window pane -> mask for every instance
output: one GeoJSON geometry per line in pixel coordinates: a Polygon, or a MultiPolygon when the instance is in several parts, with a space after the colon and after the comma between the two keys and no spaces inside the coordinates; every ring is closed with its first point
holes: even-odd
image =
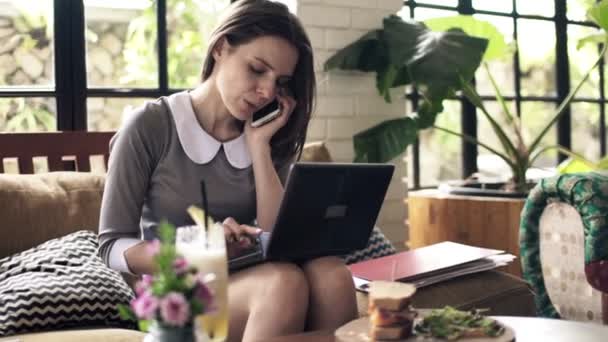
{"type": "Polygon", "coordinates": [[[523,96],[532,95],[543,96],[556,94],[555,77],[555,43],[556,39],[554,23],[546,21],[520,19],[518,22],[518,48],[520,56],[521,74],[522,87],[521,92],[523,96]],[[528,34],[531,32],[535,34],[528,34]]]}
{"type": "Polygon", "coordinates": [[[113,1],[103,0],[85,0],[87,55],[87,81],[90,86],[121,87],[158,87],[158,71],[156,2],[148,0],[113,1]]]}
{"type": "Polygon", "coordinates": [[[171,88],[191,88],[200,82],[200,75],[202,68],[202,64],[208,45],[208,40],[215,26],[220,13],[230,4],[230,0],[193,0],[177,1],[168,1],[167,12],[168,47],[168,62],[169,84],[171,88]]]}
{"type": "Polygon", "coordinates": [[[415,0],[416,3],[425,4],[429,4],[445,6],[449,6],[456,7],[458,4],[458,0],[415,0]]]}
{"type": "Polygon", "coordinates": [[[567,15],[568,19],[576,21],[586,21],[586,11],[592,4],[596,0],[567,0],[567,15]]]}
{"type": "Polygon", "coordinates": [[[0,132],[25,132],[48,131],[56,131],[56,103],[54,98],[0,98],[0,132]]]}
{"type": "Polygon", "coordinates": [[[598,161],[601,157],[600,153],[599,130],[599,104],[584,102],[577,102],[572,104],[571,103],[572,126],[572,149],[573,151],[581,154],[591,161],[598,161]]]}
{"type": "MultiPolygon", "coordinates": [[[[494,79],[500,87],[500,91],[503,96],[515,95],[514,84],[514,77],[513,54],[507,54],[503,59],[488,61],[489,69],[494,79]]],[[[512,19],[489,15],[475,15],[475,19],[483,20],[491,23],[496,26],[499,31],[503,34],[507,43],[513,43],[513,35],[514,29],[512,19]]],[[[489,79],[488,73],[482,65],[477,71],[475,76],[478,92],[482,95],[486,95],[495,96],[495,91],[489,79]]]]}
{"type": "Polygon", "coordinates": [[[147,98],[87,98],[88,124],[88,130],[93,131],[116,131],[125,117],[131,113],[133,109],[144,104],[145,101],[150,101],[153,99],[147,98]]]}
{"type": "Polygon", "coordinates": [[[534,1],[526,0],[516,0],[516,9],[519,14],[539,15],[541,16],[550,17],[554,16],[555,12],[555,8],[554,4],[555,0],[532,0],[534,1]]]}
{"type": "Polygon", "coordinates": [[[52,21],[53,15],[53,0],[13,1],[2,1],[0,8],[0,86],[54,86],[53,31],[52,21]]]}
{"type": "MultiPolygon", "coordinates": [[[[462,168],[461,153],[461,141],[460,137],[431,128],[420,132],[420,178],[421,186],[429,186],[436,185],[441,181],[458,179],[462,178],[461,172],[462,168]]],[[[444,112],[439,114],[435,123],[438,126],[450,129],[457,132],[461,132],[460,125],[460,118],[461,106],[459,101],[444,101],[444,112]]]]}
{"type": "MultiPolygon", "coordinates": [[[[595,44],[586,44],[581,49],[577,49],[577,44],[580,39],[593,33],[598,31],[594,28],[577,25],[568,25],[568,47],[570,74],[570,81],[571,89],[574,89],[582,79],[583,75],[587,73],[594,64],[598,57],[598,46],[595,44]]],[[[576,97],[588,97],[599,98],[599,68],[595,68],[576,95],[576,97]]]]}
{"type": "MultiPolygon", "coordinates": [[[[507,181],[511,176],[511,170],[507,164],[502,159],[483,147],[479,146],[477,160],[479,172],[485,177],[498,181],[507,181]]],[[[477,132],[479,141],[493,148],[498,151],[506,154],[503,147],[491,125],[483,113],[478,108],[477,112],[478,122],[477,132]]],[[[509,124],[506,116],[501,105],[496,101],[485,101],[484,105],[494,120],[496,120],[514,145],[517,146],[516,134],[512,124],[509,124]]],[[[513,101],[509,101],[506,105],[511,114],[515,117],[515,106],[513,101]]]]}
{"type": "MultiPolygon", "coordinates": [[[[524,139],[527,147],[533,142],[553,117],[555,112],[556,106],[554,102],[544,102],[528,101],[522,103],[522,130],[524,139]]],[[[555,167],[557,155],[555,151],[548,151],[539,157],[534,164],[534,167],[555,167]]],[[[553,125],[541,141],[540,146],[548,146],[557,144],[556,125],[553,125]]]]}
{"type": "Polygon", "coordinates": [[[477,0],[473,0],[473,8],[480,10],[485,10],[497,12],[502,12],[509,13],[513,11],[512,1],[507,1],[505,0],[499,1],[477,0]]]}

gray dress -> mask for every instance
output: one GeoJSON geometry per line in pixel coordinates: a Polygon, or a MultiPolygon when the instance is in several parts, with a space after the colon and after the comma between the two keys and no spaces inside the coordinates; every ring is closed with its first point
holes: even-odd
{"type": "MultiPolygon", "coordinates": [[[[101,208],[99,232],[100,256],[108,263],[109,252],[117,238],[153,239],[156,235],[156,227],[163,218],[176,226],[188,225],[193,223],[186,211],[189,205],[202,205],[200,181],[205,180],[208,197],[209,213],[217,222],[231,216],[241,223],[251,224],[256,216],[256,202],[253,171],[243,135],[232,141],[221,144],[204,131],[197,121],[187,91],[146,103],[131,114],[111,141],[109,165],[101,208]]],[[[287,165],[278,173],[283,182],[286,175],[287,165]]]]}

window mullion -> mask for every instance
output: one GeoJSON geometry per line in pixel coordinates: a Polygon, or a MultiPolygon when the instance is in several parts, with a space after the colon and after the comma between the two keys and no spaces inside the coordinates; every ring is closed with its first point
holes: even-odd
{"type": "Polygon", "coordinates": [[[158,70],[159,90],[162,95],[168,95],[169,91],[168,78],[168,60],[167,51],[168,47],[167,38],[167,24],[166,15],[167,11],[166,0],[159,0],[157,3],[157,26],[158,58],[158,70]]]}
{"type": "Polygon", "coordinates": [[[86,130],[87,119],[86,114],[86,63],[85,59],[84,6],[82,1],[64,0],[54,0],[55,64],[56,95],[57,109],[57,130],[86,130]]]}
{"type": "MultiPolygon", "coordinates": [[[[461,125],[462,133],[477,139],[477,125],[476,108],[468,99],[464,98],[462,99],[461,118],[461,125]]],[[[478,151],[477,145],[466,140],[462,139],[462,177],[465,178],[478,171],[477,161],[478,151]]],[[[459,13],[462,14],[472,15],[474,12],[471,0],[460,0],[458,8],[459,13]]]]}
{"type": "MultiPolygon", "coordinates": [[[[556,63],[557,99],[559,104],[567,97],[570,90],[570,80],[569,67],[567,33],[568,27],[566,13],[566,0],[555,0],[555,17],[556,39],[556,63]]],[[[557,123],[557,143],[569,149],[571,148],[571,110],[569,105],[564,110],[564,112],[557,123]]],[[[562,161],[567,157],[560,153],[558,156],[558,162],[562,161]]]]}

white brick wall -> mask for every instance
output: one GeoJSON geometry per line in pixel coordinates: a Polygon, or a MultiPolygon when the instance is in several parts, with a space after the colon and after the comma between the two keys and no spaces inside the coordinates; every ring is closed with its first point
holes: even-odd
{"type": "MultiPolygon", "coordinates": [[[[317,74],[318,94],[316,109],[308,132],[307,141],[324,140],[336,161],[349,162],[354,158],[352,136],[356,133],[386,119],[402,116],[406,113],[405,102],[399,98],[404,89],[392,90],[393,104],[388,104],[379,96],[375,87],[375,75],[371,73],[333,71],[329,73],[323,72],[323,64],[335,51],[351,43],[370,30],[381,27],[383,18],[400,10],[403,4],[403,0],[297,0],[297,14],[305,26],[315,51],[315,70],[317,74]]],[[[401,157],[394,160],[396,169],[377,223],[398,249],[402,251],[407,234],[404,225],[407,213],[405,205],[403,201],[407,194],[407,189],[403,181],[407,168],[401,157]]]]}

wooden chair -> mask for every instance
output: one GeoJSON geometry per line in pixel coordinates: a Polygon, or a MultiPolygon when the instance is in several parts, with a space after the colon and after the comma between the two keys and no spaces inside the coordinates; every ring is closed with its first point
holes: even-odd
{"type": "Polygon", "coordinates": [[[0,173],[4,173],[4,158],[16,158],[20,174],[34,174],[34,157],[46,157],[49,171],[76,171],[87,172],[91,171],[90,156],[103,156],[104,164],[107,170],[109,151],[109,142],[114,132],[65,131],[61,132],[19,133],[0,133],[0,173]]]}

